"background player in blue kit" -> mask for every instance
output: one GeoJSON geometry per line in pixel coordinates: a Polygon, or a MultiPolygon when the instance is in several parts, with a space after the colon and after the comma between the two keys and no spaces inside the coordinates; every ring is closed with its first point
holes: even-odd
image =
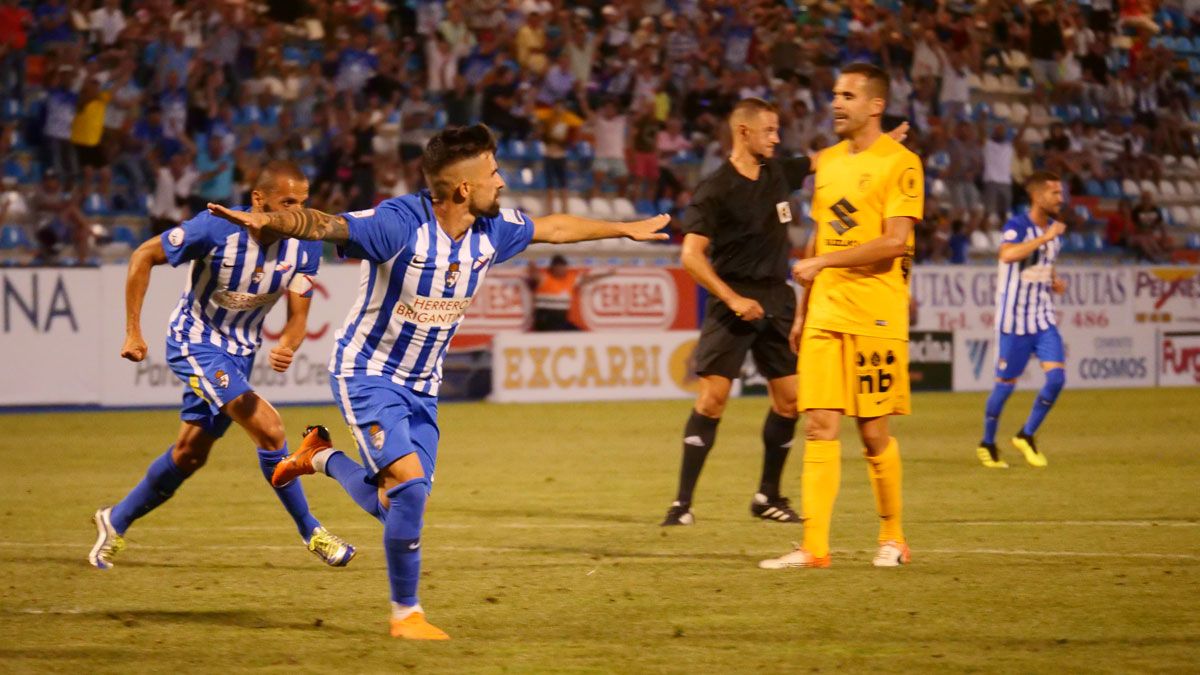
{"type": "Polygon", "coordinates": [[[311,426],[301,447],[275,469],[274,485],[286,485],[301,475],[322,471],[339,481],[358,505],[382,522],[392,602],[391,636],[413,639],[449,639],[443,631],[428,623],[417,597],[423,516],[436,465],[438,437],[437,396],[447,347],[490,267],[513,257],[533,242],[564,243],[625,236],[637,240],[665,239],[666,215],[629,223],[599,221],[564,215],[549,215],[535,222],[518,210],[499,207],[499,194],[506,187],[495,160],[496,141],[485,125],[444,129],[432,138],[423,152],[422,168],[431,190],[386,200],[372,209],[335,216],[310,209],[273,213],[243,213],[210,204],[210,210],[255,232],[265,231],[306,239],[322,239],[338,243],[345,256],[363,259],[361,290],[341,330],[330,364],[332,393],[355,438],[365,467],[332,449],[327,429],[311,426]]]}
{"type": "MultiPolygon", "coordinates": [[[[142,244],[131,258],[126,287],[127,336],[120,356],[136,363],[144,359],[148,350],[140,329],[140,315],[152,267],[166,263],[177,266],[190,261],[189,281],[170,319],[166,344],[168,362],[174,373],[190,387],[184,393],[179,434],[174,444],[151,464],[144,479],[117,505],[100,509],[93,515],[98,537],[87,559],[97,568],[110,569],[114,555],[124,548],[123,536],[130,524],[169,499],[182,482],[203,466],[212,447],[234,421],[241,425],[255,442],[263,475],[269,480],[277,463],[289,454],[279,413],[253,390],[248,380],[261,339],[261,323],[280,297],[287,295],[288,319],[277,346],[269,354],[271,366],[281,373],[290,366],[294,353],[304,338],[312,286],[322,253],[321,243],[284,238],[269,232],[248,232],[204,211],[192,219],[142,244]]],[[[309,549],[330,566],[345,566],[355,555],[354,547],[325,530],[311,513],[300,484],[274,489],[309,549]]],[[[272,162],[263,169],[252,192],[252,213],[301,209],[308,196],[308,182],[297,165],[289,162],[272,162]]]]}
{"type": "Polygon", "coordinates": [[[1046,467],[1047,461],[1034,442],[1034,436],[1065,384],[1065,354],[1062,340],[1057,328],[1052,293],[1063,293],[1067,283],[1054,272],[1054,265],[1061,247],[1060,237],[1066,226],[1056,219],[1064,201],[1061,178],[1051,172],[1037,171],[1025,183],[1032,203],[1027,213],[1015,216],[1005,223],[999,257],[996,316],[998,335],[996,382],[986,404],[984,434],[977,450],[979,460],[988,468],[1008,468],[995,445],[995,434],[1001,412],[1031,356],[1036,355],[1045,373],[1045,382],[1023,427],[1011,440],[1032,467],[1046,467]]]}

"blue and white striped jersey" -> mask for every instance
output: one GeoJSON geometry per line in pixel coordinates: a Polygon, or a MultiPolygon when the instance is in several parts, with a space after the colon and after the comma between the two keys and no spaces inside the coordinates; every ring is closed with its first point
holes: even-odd
{"type": "MultiPolygon", "coordinates": [[[[999,262],[996,298],[996,321],[999,332],[1008,334],[1025,335],[1034,334],[1057,324],[1051,292],[1054,265],[1061,247],[1061,240],[1055,239],[1041,246],[1025,259],[1011,263],[999,262]]],[[[1017,244],[1041,236],[1045,230],[1035,225],[1026,213],[1012,217],[1003,227],[1003,243],[1017,244]]]]}
{"type": "Polygon", "coordinates": [[[340,330],[330,363],[330,373],[341,378],[359,375],[382,376],[421,394],[437,395],[442,378],[442,364],[450,342],[489,268],[522,252],[533,239],[533,222],[524,212],[504,208],[496,218],[479,217],[461,239],[455,242],[437,225],[427,191],[385,200],[373,209],[343,214],[349,225],[349,240],[340,251],[347,257],[362,259],[359,295],[340,330]]]}
{"type": "Polygon", "coordinates": [[[171,316],[168,331],[169,337],[177,342],[213,344],[232,354],[245,356],[254,353],[261,343],[261,327],[266,316],[282,294],[290,290],[307,296],[311,294],[311,276],[316,274],[321,260],[322,242],[284,239],[263,247],[244,229],[204,211],[160,236],[169,263],[174,267],[190,260],[190,273],[179,302],[171,316]]]}

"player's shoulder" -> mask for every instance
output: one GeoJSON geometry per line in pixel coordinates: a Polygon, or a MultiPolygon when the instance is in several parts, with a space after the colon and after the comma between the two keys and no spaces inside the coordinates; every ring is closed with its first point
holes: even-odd
{"type": "MultiPolygon", "coordinates": [[[[215,237],[223,237],[241,230],[242,228],[205,210],[196,214],[180,225],[190,233],[205,233],[215,237]]],[[[229,207],[236,211],[249,211],[248,207],[243,206],[229,207]]]]}
{"type": "Polygon", "coordinates": [[[716,169],[699,181],[693,194],[693,204],[709,199],[720,196],[728,192],[732,187],[733,174],[736,170],[727,159],[716,169]]]}
{"type": "Polygon", "coordinates": [[[919,157],[912,151],[904,145],[887,134],[883,134],[877,143],[873,144],[870,152],[886,158],[893,162],[920,162],[919,157]]]}

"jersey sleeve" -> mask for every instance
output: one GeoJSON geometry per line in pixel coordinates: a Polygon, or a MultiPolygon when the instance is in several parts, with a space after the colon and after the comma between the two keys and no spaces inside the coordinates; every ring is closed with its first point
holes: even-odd
{"type": "Polygon", "coordinates": [[[1008,220],[1003,227],[1002,232],[1002,243],[1014,244],[1020,243],[1026,238],[1027,228],[1023,226],[1019,219],[1015,217],[1008,220]]]}
{"type": "Polygon", "coordinates": [[[498,217],[493,219],[490,237],[495,247],[496,264],[511,259],[526,249],[532,241],[534,229],[533,219],[527,214],[519,210],[510,208],[502,208],[498,217]]]}
{"type": "Polygon", "coordinates": [[[288,286],[288,291],[304,297],[312,297],[314,284],[312,279],[317,273],[320,265],[322,248],[320,242],[302,242],[300,249],[297,264],[297,269],[288,286]]]}
{"type": "Polygon", "coordinates": [[[707,185],[701,185],[697,191],[691,203],[686,209],[683,215],[681,229],[684,234],[696,234],[711,239],[715,236],[718,219],[715,202],[707,185]]]}
{"type": "Polygon", "coordinates": [[[924,174],[920,159],[915,154],[906,151],[902,153],[895,163],[887,184],[883,218],[900,217],[911,217],[918,221],[924,220],[924,174]]]}
{"type": "Polygon", "coordinates": [[[348,221],[348,241],[338,247],[338,253],[343,257],[356,258],[378,263],[386,262],[402,251],[416,229],[419,225],[412,214],[406,210],[384,203],[375,208],[341,214],[348,221]]]}
{"type": "Polygon", "coordinates": [[[799,156],[782,160],[782,164],[784,175],[790,190],[795,191],[801,189],[807,177],[812,171],[812,161],[806,156],[799,156]]]}
{"type": "Polygon", "coordinates": [[[209,253],[216,244],[211,217],[206,212],[201,214],[163,233],[160,237],[167,261],[173,268],[187,262],[200,259],[209,253]]]}

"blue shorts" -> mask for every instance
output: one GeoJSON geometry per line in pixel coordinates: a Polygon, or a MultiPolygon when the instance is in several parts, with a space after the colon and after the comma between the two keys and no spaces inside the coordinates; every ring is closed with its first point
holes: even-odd
{"type": "Polygon", "coordinates": [[[373,482],[380,471],[404,456],[416,452],[426,477],[433,480],[440,432],[437,421],[437,398],[415,392],[383,376],[357,376],[347,377],[331,375],[330,382],[334,398],[358,446],[364,466],[373,482]]]}
{"type": "Polygon", "coordinates": [[[202,343],[182,343],[167,339],[167,363],[176,376],[188,385],[183,395],[181,414],[181,420],[199,424],[207,434],[215,438],[222,437],[232,422],[231,418],[221,412],[221,408],[243,394],[253,391],[249,381],[255,357],[233,355],[218,347],[202,343]]]}
{"type": "Polygon", "coordinates": [[[1031,355],[1035,355],[1041,363],[1054,362],[1065,363],[1065,353],[1062,339],[1056,327],[1052,326],[1047,329],[1033,334],[1021,335],[1000,333],[999,337],[996,368],[996,377],[1000,379],[1016,379],[1023,373],[1031,355]]]}

